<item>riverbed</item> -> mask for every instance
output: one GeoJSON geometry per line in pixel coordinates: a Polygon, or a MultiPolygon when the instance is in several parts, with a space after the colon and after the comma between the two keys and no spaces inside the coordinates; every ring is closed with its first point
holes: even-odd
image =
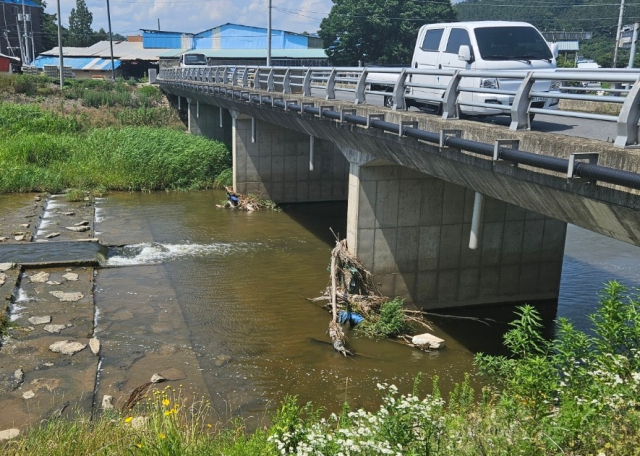
{"type": "MultiPolygon", "coordinates": [[[[349,348],[356,352],[356,357],[345,359],[333,351],[326,331],[330,316],[326,309],[307,300],[320,294],[328,282],[328,268],[334,233],[345,234],[346,203],[286,205],[283,212],[243,212],[216,208],[225,195],[219,191],[181,193],[111,193],[94,201],[93,235],[110,248],[100,252],[102,266],[97,268],[94,280],[95,335],[112,341],[98,367],[96,399],[105,394],[126,397],[134,385],[147,381],[155,366],[169,359],[179,359],[181,372],[195,372],[194,387],[211,400],[218,417],[242,416],[257,423],[286,395],[297,395],[302,403],[309,401],[330,411],[338,411],[345,400],[353,407],[376,407],[380,400],[375,384],[392,382],[403,392],[410,391],[417,373],[424,373],[424,392],[430,389],[431,378],[437,375],[445,392],[467,372],[474,373],[473,357],[478,352],[502,353],[501,337],[513,315],[513,307],[506,306],[445,312],[459,318],[432,316],[434,334],[446,340],[446,349],[425,353],[392,341],[371,341],[349,331],[349,348]]],[[[640,249],[570,226],[568,231],[559,302],[539,305],[551,332],[553,319],[562,316],[575,321],[582,329],[588,326],[586,315],[595,309],[598,291],[605,280],[616,279],[631,287],[640,286],[640,249]]],[[[4,207],[20,207],[26,196],[2,196],[4,207]]],[[[52,256],[70,252],[60,243],[49,242],[46,246],[52,256]]],[[[474,384],[481,386],[481,379],[473,377],[474,384]]]]}

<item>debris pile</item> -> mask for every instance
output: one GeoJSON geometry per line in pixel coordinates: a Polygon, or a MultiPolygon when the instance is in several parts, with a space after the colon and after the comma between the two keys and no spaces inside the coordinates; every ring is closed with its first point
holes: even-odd
{"type": "MultiPolygon", "coordinates": [[[[324,291],[322,296],[310,300],[314,302],[327,301],[326,307],[332,312],[332,319],[328,330],[334,349],[345,356],[353,354],[345,347],[346,338],[341,325],[347,323],[353,326],[379,320],[381,309],[384,305],[390,302],[389,298],[380,294],[375,285],[372,274],[367,270],[357,257],[349,252],[346,240],[336,240],[336,245],[332,251],[330,271],[331,283],[324,291]]],[[[431,329],[419,310],[403,309],[401,310],[404,327],[409,328],[414,325],[418,325],[431,329]]],[[[435,345],[407,343],[409,345],[425,349],[432,349],[435,345]]],[[[410,340],[410,336],[403,334],[396,334],[402,342],[410,340]]]]}
{"type": "Polygon", "coordinates": [[[275,203],[271,200],[261,198],[260,195],[256,195],[252,194],[244,195],[233,191],[232,187],[225,187],[227,198],[223,204],[217,205],[217,207],[224,208],[238,209],[250,212],[262,210],[271,210],[278,211],[279,209],[275,203]]]}

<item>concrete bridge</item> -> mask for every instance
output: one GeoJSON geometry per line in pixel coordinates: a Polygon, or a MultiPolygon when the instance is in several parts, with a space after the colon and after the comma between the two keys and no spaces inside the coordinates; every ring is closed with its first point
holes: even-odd
{"type": "Polygon", "coordinates": [[[530,131],[513,131],[501,126],[461,120],[445,120],[436,116],[292,94],[277,94],[257,89],[195,81],[189,82],[159,78],[157,82],[175,106],[187,111],[189,132],[227,143],[233,152],[233,189],[243,193],[259,193],[279,203],[348,200],[347,235],[349,247],[373,273],[382,292],[390,296],[402,296],[428,309],[505,302],[530,302],[558,299],[567,222],[626,242],[640,246],[640,155],[636,149],[621,149],[605,142],[530,131]]]}

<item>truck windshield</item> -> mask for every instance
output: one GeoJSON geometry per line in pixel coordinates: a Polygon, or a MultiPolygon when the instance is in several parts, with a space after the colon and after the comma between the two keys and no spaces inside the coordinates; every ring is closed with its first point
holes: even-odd
{"type": "Polygon", "coordinates": [[[207,62],[204,54],[185,54],[184,57],[184,64],[187,65],[207,65],[207,62]]]}
{"type": "Polygon", "coordinates": [[[475,34],[479,52],[483,60],[551,60],[553,56],[547,43],[537,30],[532,27],[510,27],[491,27],[479,28],[475,30],[475,34]]]}

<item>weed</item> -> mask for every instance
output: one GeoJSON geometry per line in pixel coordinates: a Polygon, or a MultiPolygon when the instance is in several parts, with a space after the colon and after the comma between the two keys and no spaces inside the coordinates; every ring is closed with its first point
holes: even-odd
{"type": "Polygon", "coordinates": [[[76,202],[83,201],[86,196],[85,192],[81,190],[73,188],[69,189],[65,192],[65,199],[70,202],[76,202]]]}
{"type": "Polygon", "coordinates": [[[367,337],[377,339],[392,337],[407,332],[408,328],[403,310],[404,300],[396,297],[394,300],[386,302],[381,305],[379,313],[372,313],[369,318],[358,325],[357,331],[367,337]]]}

